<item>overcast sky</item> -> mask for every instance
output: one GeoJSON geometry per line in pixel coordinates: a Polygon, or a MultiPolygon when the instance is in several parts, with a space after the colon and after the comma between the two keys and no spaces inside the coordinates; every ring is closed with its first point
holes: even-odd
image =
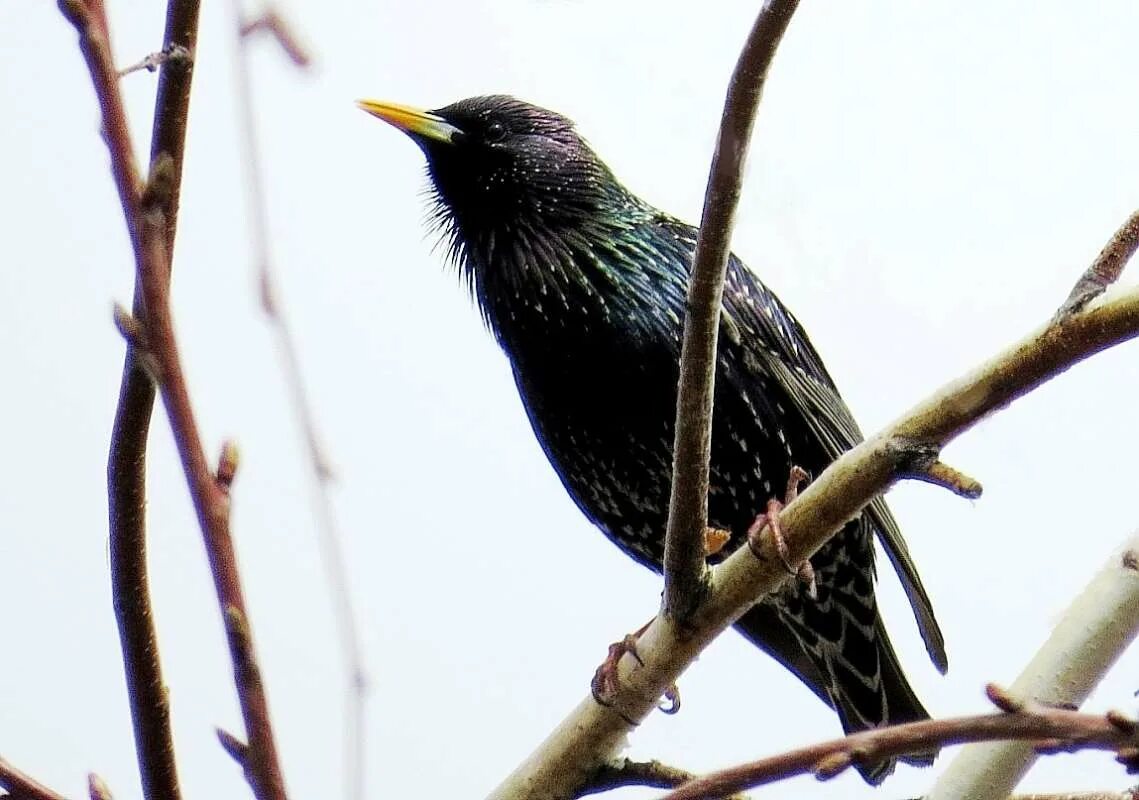
{"type": "MultiPolygon", "coordinates": [[[[660,582],[619,555],[570,503],[531,434],[504,359],[422,228],[422,155],[405,137],[353,107],[358,96],[436,107],[471,94],[509,92],[568,114],[630,188],[671,213],[697,218],[727,77],[759,3],[330,0],[281,4],[318,58],[313,71],[299,75],[266,40],[255,45],[256,104],[281,296],[296,333],[322,436],[339,477],[334,498],[374,692],[369,709],[369,797],[483,797],[584,694],[607,645],[655,612],[660,582]]],[[[1131,0],[1096,3],[804,1],[780,51],[759,118],[734,248],[802,319],[864,429],[872,430],[1047,318],[1115,227],[1139,204],[1139,6],[1131,0]]],[[[133,267],[85,66],[54,3],[0,3],[0,340],[5,343],[0,415],[0,756],[75,798],[93,769],[125,800],[140,793],[109,590],[104,466],[124,347],[111,322],[112,302],[129,303],[133,267]]],[[[315,538],[306,464],[269,331],[256,303],[236,133],[229,4],[204,2],[174,277],[175,320],[207,450],[231,435],[242,445],[233,524],[289,786],[296,798],[339,797],[342,665],[315,538]]],[[[947,635],[951,672],[941,678],[928,662],[892,573],[881,569],[883,609],[911,680],[937,715],[982,711],[985,681],[1011,682],[1072,596],[1136,525],[1138,345],[1097,356],[963,437],[945,457],[985,483],[984,498],[970,503],[924,485],[903,485],[889,495],[947,635]]],[[[213,740],[214,725],[241,733],[222,632],[197,528],[163,414],[153,425],[149,515],[154,597],[186,797],[249,797],[239,771],[213,740]]],[[[628,753],[706,770],[836,734],[836,718],[789,674],[730,632],[681,679],[684,707],[678,716],[653,715],[632,737],[628,753]]],[[[150,0],[109,0],[116,56],[125,65],[160,47],[163,4],[150,0]]],[[[1128,781],[1107,755],[1052,757],[1025,781],[1026,789],[1124,788],[1128,781]]],[[[877,793],[849,774],[830,787],[799,778],[762,797],[910,797],[930,786],[935,769],[903,769],[877,793]]],[[[1127,653],[1089,705],[1133,710],[1139,657],[1127,653]]],[[[155,77],[145,71],[123,80],[137,146],[147,148],[155,77]]]]}

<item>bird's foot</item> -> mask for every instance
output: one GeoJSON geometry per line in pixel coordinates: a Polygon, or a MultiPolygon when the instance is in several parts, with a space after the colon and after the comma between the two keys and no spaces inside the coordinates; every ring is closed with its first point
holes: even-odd
{"type": "Polygon", "coordinates": [[[809,595],[814,598],[816,594],[815,573],[808,559],[794,566],[790,560],[790,552],[784,536],[780,520],[780,514],[784,508],[797,498],[799,485],[810,477],[802,467],[792,466],[790,472],[787,486],[783,501],[772,498],[768,502],[766,511],[758,515],[747,531],[749,545],[754,553],[760,553],[760,536],[765,527],[770,527],[772,539],[777,554],[789,573],[796,576],[799,581],[807,585],[809,595]]]}
{"type": "Polygon", "coordinates": [[[651,622],[651,620],[634,633],[626,634],[621,641],[614,643],[609,646],[606,658],[597,669],[591,681],[591,693],[598,704],[604,706],[611,706],[616,695],[619,685],[618,681],[619,675],[618,666],[621,659],[624,655],[629,654],[640,664],[644,663],[637,651],[636,647],[638,639],[651,622]]]}
{"type": "MultiPolygon", "coordinates": [[[[629,654],[643,667],[644,663],[636,649],[639,638],[654,620],[650,620],[635,632],[628,634],[620,641],[610,645],[605,659],[596,671],[591,682],[591,694],[598,704],[607,707],[612,706],[619,687],[619,662],[624,655],[629,654]]],[[[680,710],[680,697],[678,688],[674,683],[665,691],[663,698],[668,703],[658,706],[663,713],[674,714],[680,710]]],[[[637,722],[627,719],[632,725],[637,722]]]]}

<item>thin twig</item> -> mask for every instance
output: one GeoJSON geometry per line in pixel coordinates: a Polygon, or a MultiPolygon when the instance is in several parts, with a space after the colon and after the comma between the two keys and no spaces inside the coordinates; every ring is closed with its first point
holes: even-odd
{"type": "Polygon", "coordinates": [[[246,44],[248,34],[268,29],[297,66],[308,66],[310,60],[276,10],[271,9],[251,23],[243,22],[240,0],[230,0],[236,35],[236,65],[240,134],[247,177],[245,183],[252,230],[254,267],[262,307],[277,338],[277,348],[297,423],[301,428],[312,471],[310,482],[322,562],[331,595],[341,652],[349,674],[345,691],[344,770],[346,777],[346,798],[362,800],[364,796],[364,711],[368,682],[350,590],[342,536],[337,524],[329,487],[334,476],[321,443],[294,336],[281,305],[274,276],[268,214],[253,103],[253,82],[246,44]]]}
{"type": "MultiPolygon", "coordinates": [[[[781,513],[783,535],[792,564],[808,558],[865,505],[899,479],[905,443],[921,443],[940,448],[988,416],[1095,353],[1139,336],[1139,287],[1093,303],[1060,323],[1048,324],[968,374],[942,388],[895,423],[838,458],[781,513]]],[[[626,658],[618,664],[618,689],[609,706],[601,706],[588,694],[541,744],[490,796],[496,800],[564,800],[585,783],[599,765],[611,759],[633,727],[655,709],[660,696],[713,639],[759,599],[781,586],[789,578],[768,531],[762,537],[764,558],[755,558],[750,548],[740,548],[712,571],[712,590],[683,631],[667,615],[658,616],[641,635],[636,646],[642,664],[626,658]]]]}
{"type": "Polygon", "coordinates": [[[152,166],[150,180],[142,203],[141,230],[144,258],[137,271],[144,299],[146,341],[158,370],[158,386],[171,426],[202,532],[220,606],[223,611],[235,681],[248,741],[247,775],[257,800],[284,800],[286,793],[269,716],[268,705],[255,653],[230,529],[229,494],[218,482],[206,459],[181,364],[171,317],[165,237],[167,226],[163,209],[168,205],[173,173],[169,160],[161,157],[152,166]]]}
{"type": "MultiPolygon", "coordinates": [[[[114,606],[119,633],[143,794],[150,800],[177,800],[180,794],[170,721],[169,702],[163,678],[148,584],[145,532],[145,507],[146,447],[155,394],[150,379],[135,357],[137,351],[127,349],[108,457],[109,544],[114,606]]],[[[63,0],[59,7],[77,29],[102,113],[102,126],[111,156],[112,169],[137,262],[142,259],[138,230],[140,179],[134,154],[109,42],[109,27],[101,1],[63,0]]],[[[160,76],[155,108],[152,153],[167,153],[175,177],[167,198],[167,264],[172,253],[199,6],[197,0],[172,0],[168,5],[164,51],[182,53],[184,57],[168,61],[160,76]]],[[[141,293],[136,281],[134,300],[135,314],[142,315],[141,293]]]]}
{"type": "Polygon", "coordinates": [[[163,64],[173,60],[187,59],[191,57],[189,51],[178,45],[174,45],[170,49],[166,49],[149,54],[139,61],[117,71],[121,77],[140,71],[154,72],[163,64]]]}
{"type": "MultiPolygon", "coordinates": [[[[689,771],[666,764],[656,760],[640,762],[627,758],[622,758],[606,764],[600,768],[587,785],[578,792],[578,797],[582,797],[624,787],[635,786],[666,789],[676,788],[698,777],[689,771]]],[[[741,795],[731,795],[723,800],[747,800],[741,795]]]]}
{"type": "Polygon", "coordinates": [[[94,773],[88,774],[88,793],[90,800],[114,800],[113,794],[107,784],[101,777],[94,773]]]}
{"type": "MultiPolygon", "coordinates": [[[[185,129],[185,98],[189,90],[188,72],[182,80],[165,82],[166,93],[160,92],[158,108],[181,108],[182,113],[169,119],[161,115],[156,119],[153,145],[157,153],[143,197],[118,87],[118,76],[110,59],[108,27],[101,0],[61,0],[60,8],[77,29],[103,112],[105,134],[115,179],[137,262],[135,307],[146,310],[141,322],[148,353],[170,420],[203,535],[219,601],[226,623],[240,706],[250,742],[248,771],[257,800],[283,800],[286,796],[263,689],[252,644],[229,526],[228,493],[219,486],[206,461],[179,361],[169,309],[169,271],[178,196],[181,144],[185,129]],[[236,616],[242,618],[242,635],[235,635],[231,623],[236,616]]],[[[150,413],[148,398],[136,395],[124,398],[143,421],[141,426],[125,431],[137,458],[125,466],[139,476],[144,457],[145,425],[150,413]]],[[[123,498],[132,506],[123,510],[134,535],[142,535],[142,481],[137,480],[123,498]]],[[[195,27],[196,7],[176,16],[172,8],[168,23],[185,25],[176,34],[183,38],[195,27]]],[[[123,388],[143,374],[129,362],[123,388]]],[[[123,455],[112,451],[112,471],[123,455]]],[[[125,557],[138,557],[142,551],[140,537],[137,549],[125,557]]]]}
{"type": "Polygon", "coordinates": [[[798,4],[798,0],[768,0],[759,13],[738,60],[728,88],[716,149],[713,157],[689,286],[680,365],[673,456],[673,469],[664,563],[664,612],[682,622],[692,614],[708,589],[703,532],[706,527],[717,343],[727,262],[733,225],[741,189],[744,165],[758,104],[775,51],[798,4]]]}
{"type": "Polygon", "coordinates": [[[4,759],[0,757],[0,788],[7,792],[8,796],[22,800],[66,800],[63,796],[50,789],[19,770],[4,759]]]}
{"type": "Polygon", "coordinates": [[[247,171],[247,200],[251,219],[255,275],[263,308],[275,335],[294,414],[302,431],[312,471],[310,483],[323,564],[333,603],[342,655],[349,673],[345,701],[344,754],[347,798],[362,800],[365,793],[365,711],[367,677],[349,589],[349,581],[341,534],[337,526],[330,490],[333,473],[320,442],[315,415],[306,388],[295,338],[280,303],[274,274],[268,217],[254,111],[252,79],[246,44],[249,33],[262,29],[270,30],[295,63],[306,67],[309,57],[297,58],[297,39],[275,10],[271,10],[252,23],[244,23],[240,0],[231,0],[235,37],[235,67],[244,164],[247,171]]]}
{"type": "Polygon", "coordinates": [[[801,748],[720,771],[693,780],[664,796],[661,800],[710,800],[804,774],[813,774],[822,781],[833,778],[854,765],[914,753],[935,751],[947,746],[979,741],[1014,740],[1029,742],[1047,742],[1048,749],[1070,751],[1095,749],[1117,752],[1130,771],[1134,769],[1139,739],[1133,726],[1121,725],[1118,718],[1043,707],[1027,707],[1022,710],[940,720],[927,720],[865,731],[842,738],[801,748]]]}
{"type": "Polygon", "coordinates": [[[300,68],[306,68],[311,65],[312,59],[308,49],[301,43],[299,38],[292,28],[275,8],[270,8],[257,18],[240,24],[239,30],[241,37],[248,37],[260,31],[265,31],[271,35],[294,65],[300,68]]]}
{"type": "Polygon", "coordinates": [[[1139,247],[1139,210],[1137,210],[1114,233],[1092,264],[1080,277],[1066,300],[1057,313],[1057,318],[1061,319],[1082,308],[1090,301],[1105,291],[1107,287],[1117,281],[1126,265],[1139,247]]]}

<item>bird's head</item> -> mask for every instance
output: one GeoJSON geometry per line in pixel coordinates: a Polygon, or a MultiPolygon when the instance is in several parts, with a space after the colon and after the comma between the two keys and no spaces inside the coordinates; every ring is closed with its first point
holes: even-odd
{"type": "Polygon", "coordinates": [[[624,191],[566,117],[508,96],[498,95],[469,98],[429,112],[402,105],[370,100],[359,101],[357,106],[408,134],[424,151],[441,221],[454,225],[459,238],[534,232],[544,233],[573,226],[625,199],[624,191]]]}

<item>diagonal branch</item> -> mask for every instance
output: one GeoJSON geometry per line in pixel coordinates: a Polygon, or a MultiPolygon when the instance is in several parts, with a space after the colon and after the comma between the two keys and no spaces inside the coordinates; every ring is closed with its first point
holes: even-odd
{"type": "Polygon", "coordinates": [[[717,344],[726,267],[747,152],[759,100],[777,47],[798,4],[798,0],[768,0],[761,9],[738,60],[728,88],[717,145],[712,162],[690,280],[680,362],[672,482],[664,561],[664,612],[683,622],[697,608],[708,588],[703,536],[706,526],[717,344]]]}
{"type": "MultiPolygon", "coordinates": [[[[1014,696],[1050,705],[1079,708],[1119,656],[1139,634],[1139,533],[1135,533],[1088,584],[1055,625],[1047,639],[1011,686],[1010,691],[1014,696]]],[[[940,775],[927,796],[927,800],[968,797],[974,800],[999,800],[1010,793],[1035,761],[1037,753],[1021,742],[1001,742],[965,747],[940,775]]]]}
{"type": "Polygon", "coordinates": [[[1108,286],[1117,281],[1126,265],[1139,247],[1139,210],[1137,210],[1117,229],[1088,269],[1082,274],[1058,312],[1058,317],[1062,318],[1083,307],[1091,300],[1104,292],[1108,286]]]}
{"type": "MultiPolygon", "coordinates": [[[[696,775],[686,770],[669,765],[657,760],[638,762],[625,757],[603,765],[584,787],[577,793],[579,797],[610,791],[619,788],[634,786],[668,789],[676,788],[696,779],[696,775]]],[[[724,800],[747,800],[743,795],[724,796],[724,800]]]]}
{"type": "Polygon", "coordinates": [[[15,800],[66,800],[63,796],[54,791],[17,769],[0,756],[0,789],[5,791],[7,795],[0,795],[0,800],[11,798],[15,800]]]}
{"type": "MultiPolygon", "coordinates": [[[[1014,740],[1052,752],[1096,749],[1116,752],[1129,771],[1135,770],[1139,747],[1135,723],[1117,714],[1093,715],[1058,708],[1005,706],[1003,712],[939,720],[928,720],[868,730],[838,739],[797,749],[713,773],[691,781],[666,795],[662,800],[702,800],[722,797],[803,774],[812,774],[822,781],[832,778],[854,765],[914,753],[934,751],[947,746],[971,742],[1014,740]]],[[[990,684],[988,691],[998,705],[1010,699],[990,684]]],[[[955,797],[973,797],[966,792],[955,797]]]]}
{"type": "MultiPolygon", "coordinates": [[[[915,448],[939,449],[983,419],[1095,353],[1139,336],[1139,287],[1097,301],[1069,317],[1046,325],[968,374],[942,388],[883,431],[842,455],[780,514],[783,532],[792,564],[808,558],[865,505],[901,478],[915,448]]],[[[619,749],[628,733],[655,708],[659,698],[697,656],[718,635],[764,595],[777,589],[788,577],[769,531],[762,533],[757,549],[740,548],[713,570],[709,594],[683,631],[669,616],[659,615],[637,640],[638,661],[629,657],[618,663],[618,690],[611,706],[601,707],[588,695],[547,738],[490,796],[496,800],[521,800],[525,798],[567,798],[619,749]]]]}
{"type": "Polygon", "coordinates": [[[163,209],[168,207],[173,170],[169,160],[162,156],[152,166],[150,179],[142,201],[141,230],[144,257],[137,270],[146,314],[142,327],[142,341],[131,342],[132,347],[145,349],[170,422],[202,533],[219,603],[223,613],[239,701],[248,739],[244,764],[251,785],[258,800],[283,800],[286,795],[268,710],[268,704],[255,654],[230,526],[229,484],[235,465],[230,463],[224,471],[227,477],[221,481],[211,470],[201,440],[180,360],[171,317],[165,235],[167,225],[163,209]]]}

